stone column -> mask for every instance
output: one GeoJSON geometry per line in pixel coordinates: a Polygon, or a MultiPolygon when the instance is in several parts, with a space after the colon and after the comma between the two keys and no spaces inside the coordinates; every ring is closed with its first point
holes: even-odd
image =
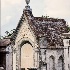
{"type": "Polygon", "coordinates": [[[68,48],[64,49],[64,63],[65,65],[64,64],[65,70],[69,70],[68,67],[68,48]]]}
{"type": "Polygon", "coordinates": [[[19,46],[15,49],[17,50],[16,53],[16,70],[21,70],[21,47],[19,46]]]}
{"type": "Polygon", "coordinates": [[[34,59],[35,63],[34,61],[34,67],[39,68],[39,49],[38,48],[34,48],[34,59]]]}

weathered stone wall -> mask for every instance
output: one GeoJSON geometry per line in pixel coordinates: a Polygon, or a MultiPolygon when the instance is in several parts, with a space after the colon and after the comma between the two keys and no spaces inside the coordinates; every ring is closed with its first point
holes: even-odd
{"type": "Polygon", "coordinates": [[[64,60],[65,66],[65,70],[70,70],[70,46],[69,41],[70,39],[65,39],[63,40],[64,44],[64,49],[65,47],[64,52],[64,60]]]}
{"type": "Polygon", "coordinates": [[[15,50],[17,49],[14,49],[13,52],[13,70],[16,70],[16,51],[15,50]]]}
{"type": "MultiPolygon", "coordinates": [[[[46,52],[46,60],[47,66],[47,70],[50,70],[50,62],[52,64],[50,61],[50,57],[53,56],[54,58],[54,63],[55,67],[54,65],[55,69],[53,70],[60,70],[58,64],[58,60],[60,56],[63,56],[63,50],[59,49],[55,50],[57,49],[47,49],[46,52]]],[[[61,68],[61,70],[62,70],[62,69],[61,68]]]]}
{"type": "MultiPolygon", "coordinates": [[[[39,50],[40,54],[39,55],[40,55],[39,61],[40,60],[40,67],[42,70],[46,70],[47,69],[47,70],[53,70],[53,68],[52,67],[50,67],[50,64],[51,64],[51,66],[53,66],[53,63],[54,63],[54,70],[62,70],[62,67],[61,67],[62,63],[60,63],[60,65],[59,65],[59,61],[61,57],[62,60],[61,61],[64,59],[64,49],[62,48],[62,46],[58,46],[57,44],[56,46],[53,45],[53,46],[50,46],[48,45],[46,37],[43,37],[39,39],[39,45],[40,45],[40,48],[39,48],[40,50],[39,50]],[[50,57],[53,57],[50,59],[50,57]],[[47,67],[44,67],[46,65],[47,67]],[[53,60],[55,60],[53,61],[53,60]],[[54,62],[52,63],[52,62],[54,62]],[[47,68],[45,69],[45,68],[47,68]]],[[[63,65],[65,65],[63,64],[63,65]]],[[[64,63],[64,62],[63,62],[64,63]]]]}
{"type": "MultiPolygon", "coordinates": [[[[15,65],[15,66],[13,66],[13,69],[15,70],[15,67],[17,70],[20,70],[22,65],[21,65],[21,57],[22,55],[21,55],[21,48],[25,44],[24,42],[29,41],[32,44],[33,50],[34,48],[38,47],[37,42],[36,42],[35,36],[34,36],[33,31],[30,29],[30,26],[28,25],[28,21],[27,20],[21,23],[23,23],[18,32],[18,34],[15,41],[15,45],[13,47],[16,48],[16,53],[15,54],[13,52],[14,58],[12,59],[16,60],[14,64],[14,61],[13,61],[13,65],[15,65]],[[16,63],[16,65],[15,64],[16,63]],[[21,46],[22,45],[22,46],[21,46]]],[[[33,53],[33,58],[35,62],[34,56],[35,57],[33,53]]],[[[35,67],[39,65],[36,65],[34,66],[35,67]]],[[[35,64],[33,63],[33,64],[35,64]]],[[[36,56],[37,57],[37,56],[36,56]]],[[[24,63],[24,62],[23,62],[24,63]]],[[[37,63],[36,63],[37,64],[37,63]]]]}
{"type": "Polygon", "coordinates": [[[32,40],[34,43],[34,36],[30,27],[28,23],[28,21],[23,21],[25,22],[21,22],[23,23],[20,29],[19,30],[18,35],[17,35],[15,43],[17,43],[21,40],[20,39],[24,38],[28,38],[32,40]]]}
{"type": "Polygon", "coordinates": [[[6,56],[6,70],[12,70],[13,68],[13,59],[12,50],[12,46],[10,44],[8,47],[7,45],[6,51],[10,53],[7,53],[6,56]]]}

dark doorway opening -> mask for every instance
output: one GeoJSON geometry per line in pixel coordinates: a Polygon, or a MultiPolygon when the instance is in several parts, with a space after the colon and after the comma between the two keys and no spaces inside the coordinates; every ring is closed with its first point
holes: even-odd
{"type": "Polygon", "coordinates": [[[25,70],[25,68],[21,68],[21,70],[25,70]]]}
{"type": "Polygon", "coordinates": [[[26,68],[29,70],[38,70],[35,68],[26,68]]]}
{"type": "Polygon", "coordinates": [[[0,53],[0,69],[5,70],[6,70],[6,53],[0,53]]]}

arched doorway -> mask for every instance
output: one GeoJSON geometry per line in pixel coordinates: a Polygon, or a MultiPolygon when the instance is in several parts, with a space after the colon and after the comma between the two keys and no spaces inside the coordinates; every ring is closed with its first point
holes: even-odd
{"type": "Polygon", "coordinates": [[[25,43],[21,48],[21,69],[25,69],[24,68],[27,70],[27,68],[33,68],[34,61],[33,56],[34,51],[32,45],[28,43],[25,43]]]}
{"type": "Polygon", "coordinates": [[[58,70],[64,70],[63,64],[64,66],[63,62],[64,63],[63,57],[61,55],[58,60],[58,70]]]}
{"type": "Polygon", "coordinates": [[[49,70],[55,70],[55,60],[54,56],[50,56],[49,61],[49,70]]]}

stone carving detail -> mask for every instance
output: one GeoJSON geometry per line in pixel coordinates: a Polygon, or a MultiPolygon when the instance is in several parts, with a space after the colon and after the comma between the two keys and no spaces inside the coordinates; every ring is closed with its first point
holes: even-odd
{"type": "Polygon", "coordinates": [[[30,3],[30,0],[25,0],[27,5],[30,3]]]}

